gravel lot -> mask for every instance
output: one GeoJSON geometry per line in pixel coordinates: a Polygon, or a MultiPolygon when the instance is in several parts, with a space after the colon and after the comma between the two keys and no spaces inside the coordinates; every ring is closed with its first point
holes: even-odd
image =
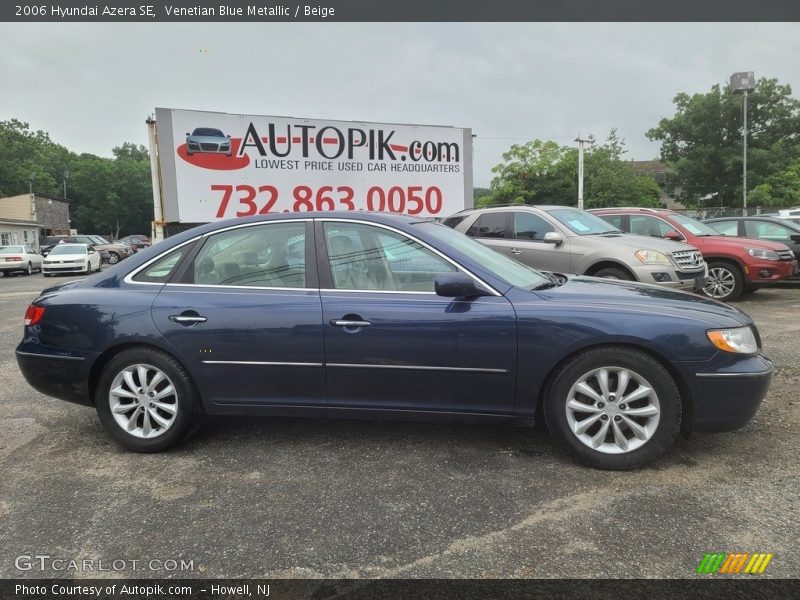
{"type": "Polygon", "coordinates": [[[93,410],[42,396],[29,388],[17,368],[13,350],[21,338],[23,310],[40,290],[59,280],[34,277],[0,277],[0,577],[40,576],[239,577],[691,577],[706,551],[762,551],[776,554],[764,576],[800,578],[799,474],[800,422],[800,289],[785,287],[762,290],[736,304],[754,317],[777,371],[768,397],[751,424],[737,433],[680,438],[668,456],[638,473],[599,472],[575,465],[543,430],[399,423],[213,418],[184,446],[162,455],[139,455],[123,451],[103,433],[93,410]],[[16,556],[46,553],[54,558],[128,561],[120,572],[16,570],[16,556]],[[193,560],[189,571],[139,571],[149,560],[193,560]]]}

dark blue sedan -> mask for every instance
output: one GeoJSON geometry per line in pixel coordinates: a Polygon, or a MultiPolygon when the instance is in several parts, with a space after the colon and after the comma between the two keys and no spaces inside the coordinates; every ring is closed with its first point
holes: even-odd
{"type": "Polygon", "coordinates": [[[495,421],[529,425],[542,415],[555,436],[582,462],[599,468],[634,468],[666,451],[680,430],[725,431],[739,428],[750,420],[768,390],[773,364],[762,354],[759,335],[751,319],[740,310],[708,299],[643,284],[544,274],[520,264],[440,224],[405,216],[357,213],[306,213],[260,217],[210,224],[179,234],[97,275],[46,290],[26,311],[24,337],[17,349],[18,364],[29,383],[44,394],[95,407],[105,428],[123,446],[141,452],[161,451],[184,438],[201,415],[274,415],[495,421]]]}

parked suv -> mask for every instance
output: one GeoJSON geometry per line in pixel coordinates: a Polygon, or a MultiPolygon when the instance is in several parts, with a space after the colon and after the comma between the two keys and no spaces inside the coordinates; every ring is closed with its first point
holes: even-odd
{"type": "Polygon", "coordinates": [[[596,209],[592,211],[615,227],[628,232],[687,242],[700,250],[708,264],[709,276],[704,289],[706,295],[718,300],[726,301],[736,299],[744,292],[751,292],[793,275],[797,269],[797,263],[791,250],[784,244],[746,238],[724,236],[710,226],[687,216],[668,210],[626,207],[596,209]]]}
{"type": "Polygon", "coordinates": [[[708,271],[699,251],[685,244],[625,234],[589,212],[571,207],[514,205],[462,211],[446,219],[444,223],[498,251],[534,268],[561,273],[570,273],[625,280],[634,280],[679,289],[702,289],[708,271]]]}
{"type": "Polygon", "coordinates": [[[132,248],[126,244],[118,243],[110,243],[104,238],[98,235],[77,235],[73,236],[56,236],[48,237],[42,247],[43,254],[47,254],[55,244],[62,243],[69,243],[86,244],[94,247],[100,254],[104,261],[112,265],[130,256],[134,253],[132,248]]]}

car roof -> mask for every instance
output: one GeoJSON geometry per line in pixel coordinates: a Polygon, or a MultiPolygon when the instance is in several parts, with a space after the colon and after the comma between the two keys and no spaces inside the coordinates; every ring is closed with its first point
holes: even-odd
{"type": "Polygon", "coordinates": [[[710,223],[724,221],[729,221],[734,219],[748,221],[760,221],[772,223],[783,226],[787,226],[791,229],[796,229],[800,232],[800,226],[793,222],[783,218],[759,215],[753,215],[751,216],[741,216],[719,217],[703,220],[703,222],[710,223]]]}
{"type": "Polygon", "coordinates": [[[554,209],[577,209],[577,206],[563,205],[548,205],[538,204],[534,205],[526,204],[503,204],[499,205],[494,205],[483,207],[476,207],[464,209],[449,216],[461,215],[465,215],[473,213],[492,211],[514,209],[538,209],[547,211],[554,209]]]}
{"type": "Polygon", "coordinates": [[[662,215],[669,214],[677,214],[676,211],[665,209],[661,209],[645,207],[602,207],[598,208],[589,209],[589,212],[626,212],[649,213],[662,215]]]}

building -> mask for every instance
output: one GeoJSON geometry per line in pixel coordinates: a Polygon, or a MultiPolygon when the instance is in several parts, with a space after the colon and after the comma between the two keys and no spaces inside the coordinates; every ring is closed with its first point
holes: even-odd
{"type": "Polygon", "coordinates": [[[0,244],[11,243],[17,244],[28,243],[37,248],[41,240],[46,236],[71,233],[70,226],[69,203],[67,199],[40,193],[33,193],[4,198],[0,198],[0,244]]]}

